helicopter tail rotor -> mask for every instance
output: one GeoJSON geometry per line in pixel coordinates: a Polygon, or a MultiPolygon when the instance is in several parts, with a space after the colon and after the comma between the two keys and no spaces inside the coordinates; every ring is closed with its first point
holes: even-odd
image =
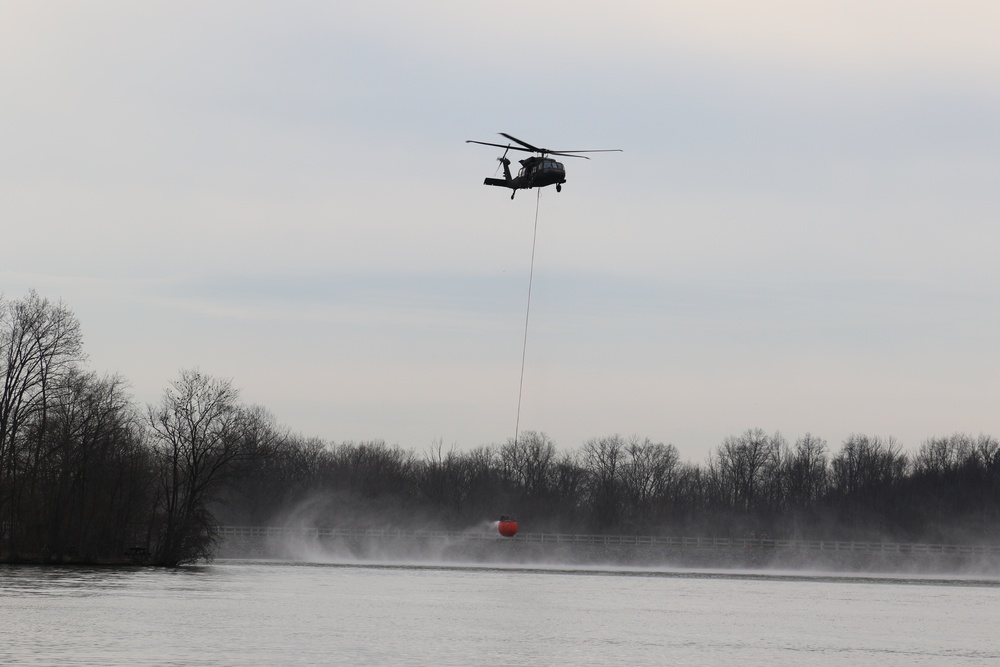
{"type": "Polygon", "coordinates": [[[506,148],[504,153],[501,157],[497,158],[498,163],[499,163],[494,175],[494,178],[500,172],[501,167],[509,165],[509,161],[505,158],[510,149],[510,144],[506,148]]]}
{"type": "Polygon", "coordinates": [[[506,156],[511,147],[508,145],[503,155],[497,159],[499,163],[493,179],[487,179],[487,181],[493,180],[494,181],[501,182],[496,177],[502,167],[504,173],[504,181],[502,181],[505,185],[510,182],[512,178],[509,167],[510,161],[506,156]]]}

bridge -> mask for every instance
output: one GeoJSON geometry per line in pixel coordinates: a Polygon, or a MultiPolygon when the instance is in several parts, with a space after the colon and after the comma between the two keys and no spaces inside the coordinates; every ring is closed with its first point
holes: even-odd
{"type": "Polygon", "coordinates": [[[216,526],[216,534],[224,538],[307,538],[321,540],[365,541],[380,540],[432,542],[507,542],[520,544],[582,546],[589,547],[625,547],[667,550],[696,550],[737,551],[770,550],[805,552],[845,552],[879,554],[956,554],[966,556],[1000,556],[1000,545],[984,545],[815,540],[794,540],[780,539],[578,534],[522,532],[511,538],[503,538],[494,530],[472,530],[460,531],[342,528],[288,527],[216,526]]]}

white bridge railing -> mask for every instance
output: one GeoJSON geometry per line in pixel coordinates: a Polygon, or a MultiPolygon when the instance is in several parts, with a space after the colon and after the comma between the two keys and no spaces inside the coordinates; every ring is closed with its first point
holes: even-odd
{"type": "Polygon", "coordinates": [[[503,538],[493,530],[446,531],[390,529],[272,527],[218,526],[215,530],[219,536],[240,538],[303,537],[322,539],[343,539],[347,540],[378,539],[456,541],[492,541],[499,540],[524,543],[565,544],[592,546],[631,546],[638,547],[724,549],[773,549],[827,551],[856,551],[885,553],[980,554],[1000,555],[1000,545],[972,545],[815,540],[786,540],[780,539],[607,535],[544,533],[519,533],[513,538],[503,538]]]}

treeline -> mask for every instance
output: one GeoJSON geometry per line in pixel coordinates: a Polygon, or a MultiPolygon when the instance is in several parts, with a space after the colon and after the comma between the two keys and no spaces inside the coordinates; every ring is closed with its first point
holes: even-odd
{"type": "Polygon", "coordinates": [[[299,436],[279,426],[264,408],[243,405],[233,384],[192,370],[181,372],[156,405],[137,406],[122,378],[85,371],[80,325],[68,308],[30,293],[24,299],[0,302],[0,561],[120,561],[128,557],[172,565],[212,555],[212,526],[305,524],[329,527],[404,527],[460,529],[477,526],[504,514],[516,515],[525,530],[742,537],[752,534],[796,538],[982,543],[995,541],[1000,518],[1000,444],[993,436],[954,435],[929,439],[910,455],[893,439],[853,434],[833,453],[823,439],[807,434],[793,442],[755,428],[725,439],[702,464],[683,462],[674,445],[615,435],[593,439],[574,449],[560,449],[543,433],[524,432],[515,440],[462,451],[437,444],[419,452],[377,441],[334,443],[299,436]]]}
{"type": "Polygon", "coordinates": [[[725,439],[703,464],[681,462],[676,447],[636,437],[609,436],[588,441],[576,450],[560,451],[544,433],[525,432],[514,442],[484,446],[463,452],[438,445],[418,453],[378,441],[335,445],[288,436],[275,439],[281,445],[237,467],[216,515],[229,525],[314,525],[326,527],[396,527],[464,529],[504,514],[514,514],[529,531],[736,537],[759,535],[780,538],[918,542],[985,543],[1000,538],[1000,444],[995,437],[956,435],[929,439],[910,457],[894,439],[852,434],[834,454],[822,439],[807,434],[790,444],[783,436],[754,429],[725,439]]]}

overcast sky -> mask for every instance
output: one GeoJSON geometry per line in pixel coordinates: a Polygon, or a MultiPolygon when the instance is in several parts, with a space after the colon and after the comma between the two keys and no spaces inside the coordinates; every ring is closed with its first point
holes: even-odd
{"type": "Polygon", "coordinates": [[[233,379],[247,402],[265,406],[294,431],[338,442],[380,438],[422,452],[435,441],[465,449],[511,438],[515,425],[536,193],[484,187],[501,151],[464,140],[501,141],[500,131],[556,149],[624,148],[569,164],[563,193],[542,189],[520,428],[546,432],[564,449],[613,432],[676,444],[685,459],[700,461],[726,437],[756,426],[795,439],[809,431],[836,449],[850,432],[895,437],[913,451],[926,437],[960,432],[1000,434],[1000,9],[995,0],[757,0],[472,3],[464,1],[240,2],[0,2],[0,292],[18,299],[30,289],[68,304],[82,322],[90,368],[127,377],[139,402],[154,402],[182,367],[233,379]]]}

